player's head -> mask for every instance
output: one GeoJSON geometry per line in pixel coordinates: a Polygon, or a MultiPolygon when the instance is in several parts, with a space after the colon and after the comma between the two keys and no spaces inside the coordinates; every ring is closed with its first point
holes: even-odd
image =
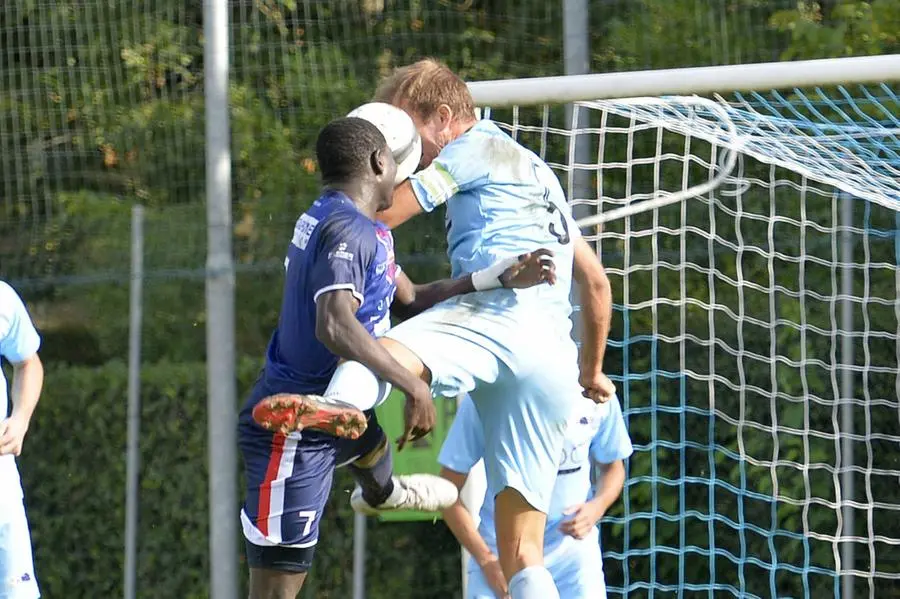
{"type": "Polygon", "coordinates": [[[442,62],[429,58],[397,69],[379,85],[374,100],[393,104],[407,111],[413,119],[421,136],[423,149],[420,167],[428,166],[444,146],[465,131],[476,119],[474,101],[465,82],[442,62]]]}
{"type": "Polygon", "coordinates": [[[320,131],[316,144],[316,154],[323,183],[327,186],[363,185],[373,188],[375,195],[375,209],[382,210],[390,207],[397,166],[385,139],[377,127],[367,120],[351,117],[334,119],[320,131]]]}

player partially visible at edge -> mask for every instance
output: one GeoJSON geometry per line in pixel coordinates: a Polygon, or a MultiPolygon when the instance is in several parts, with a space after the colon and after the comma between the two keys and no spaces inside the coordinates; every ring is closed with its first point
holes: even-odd
{"type": "Polygon", "coordinates": [[[23,493],[15,459],[22,451],[24,439],[33,413],[39,399],[43,383],[43,366],[37,354],[41,340],[20,297],[7,283],[0,281],[0,355],[13,365],[13,378],[10,392],[12,409],[9,410],[6,379],[0,369],[0,474],[0,597],[7,599],[33,599],[41,597],[34,572],[30,534],[25,511],[23,493]]]}
{"type": "MultiPolygon", "coordinates": [[[[553,490],[544,539],[544,559],[561,596],[567,599],[606,599],[606,591],[597,523],[620,495],[625,479],[624,461],[634,452],[618,400],[598,404],[581,397],[569,421],[562,457],[553,490]],[[600,472],[591,498],[591,473],[595,463],[600,472]]],[[[443,512],[443,518],[461,544],[469,553],[467,599],[503,599],[508,596],[508,587],[498,562],[493,518],[494,506],[491,499],[497,490],[488,488],[482,505],[479,528],[461,500],[443,512]]],[[[440,453],[441,475],[462,489],[473,466],[484,457],[484,446],[478,414],[473,403],[466,397],[461,404],[440,453]]]]}
{"type": "MultiPolygon", "coordinates": [[[[543,566],[543,531],[573,398],[583,392],[596,401],[609,400],[615,389],[602,372],[602,358],[611,312],[609,282],[593,250],[581,238],[559,182],[547,163],[502,132],[493,122],[476,119],[473,100],[465,83],[444,65],[431,59],[396,70],[380,87],[375,99],[401,107],[414,119],[423,142],[422,170],[395,189],[393,205],[378,217],[393,228],[415,215],[446,203],[448,249],[454,277],[473,273],[477,292],[447,300],[392,329],[380,340],[396,359],[446,397],[469,391],[481,417],[485,443],[485,470],[491,488],[498,489],[495,504],[499,559],[514,599],[553,599],[559,597],[550,573],[543,566]],[[543,246],[554,252],[558,284],[523,290],[503,289],[491,265],[543,246]],[[573,270],[581,288],[583,339],[579,378],[577,348],[571,338],[571,307],[569,299],[573,270]]],[[[324,396],[293,397],[295,411],[327,405],[337,419],[346,408],[370,409],[381,400],[382,383],[371,370],[354,361],[340,365],[324,396]]],[[[434,424],[434,405],[407,396],[405,438],[414,438],[428,432],[434,424]]]]}
{"type": "MultiPolygon", "coordinates": [[[[316,410],[294,414],[290,422],[275,423],[259,408],[261,398],[286,393],[323,393],[341,357],[364,363],[409,395],[430,397],[429,387],[398,364],[374,339],[390,326],[390,310],[410,316],[449,296],[472,291],[471,276],[416,286],[395,265],[392,234],[373,219],[377,210],[389,206],[397,166],[380,131],[366,120],[348,118],[332,121],[318,136],[316,151],[325,191],[298,220],[287,254],[285,286],[279,323],[268,348],[265,367],[239,417],[239,441],[244,460],[247,494],[241,517],[250,568],[250,599],[291,598],[298,595],[312,561],[319,534],[319,527],[336,467],[348,464],[363,498],[382,509],[411,509],[436,512],[456,502],[456,487],[433,475],[393,476],[390,446],[373,413],[363,414],[351,409],[328,421],[316,410]],[[251,414],[260,417],[275,433],[257,426],[251,414]],[[312,430],[293,432],[308,427],[346,436],[342,438],[312,430]]],[[[555,280],[553,265],[541,260],[547,251],[523,256],[502,275],[509,285],[531,285],[555,280]]]]}

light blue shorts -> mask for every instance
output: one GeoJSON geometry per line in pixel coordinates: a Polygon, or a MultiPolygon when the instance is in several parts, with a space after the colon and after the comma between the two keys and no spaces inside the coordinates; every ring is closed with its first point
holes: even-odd
{"type": "Polygon", "coordinates": [[[497,319],[479,327],[479,315],[464,304],[445,302],[391,329],[386,335],[406,346],[418,356],[432,373],[432,387],[436,394],[454,397],[461,393],[469,393],[478,411],[484,434],[484,459],[488,489],[497,493],[507,487],[515,489],[536,509],[547,513],[563,447],[569,414],[582,391],[578,384],[577,349],[568,334],[555,336],[546,332],[546,327],[524,324],[503,343],[485,335],[484,330],[497,331],[497,319]],[[518,343],[510,343],[508,339],[521,339],[518,343]]]}
{"type": "Polygon", "coordinates": [[[21,500],[5,500],[0,508],[0,559],[0,599],[38,599],[40,595],[33,566],[31,541],[24,506],[21,500]]]}
{"type": "MultiPolygon", "coordinates": [[[[596,535],[591,535],[580,542],[570,538],[564,545],[545,557],[545,565],[550,572],[562,599],[607,599],[600,545],[596,535]]],[[[468,567],[468,575],[466,599],[496,599],[479,567],[470,559],[468,567]]]]}

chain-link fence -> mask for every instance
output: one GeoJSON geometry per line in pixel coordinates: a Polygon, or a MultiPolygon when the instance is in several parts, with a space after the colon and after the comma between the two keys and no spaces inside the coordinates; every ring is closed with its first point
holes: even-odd
{"type": "MultiPolygon", "coordinates": [[[[145,396],[144,427],[160,439],[144,446],[162,465],[143,474],[143,494],[159,499],[149,510],[160,518],[142,519],[141,597],[206,595],[206,522],[204,485],[182,479],[205,476],[205,444],[183,427],[204,428],[205,295],[204,284],[206,250],[202,1],[10,0],[0,8],[0,275],[23,293],[44,336],[43,356],[51,369],[67,368],[49,382],[22,465],[34,533],[38,572],[48,597],[120,595],[119,583],[124,459],[101,461],[111,475],[97,485],[93,454],[118,457],[124,446],[124,412],[98,413],[97,405],[125,403],[119,364],[128,351],[129,212],[135,203],[146,206],[143,350],[145,396]],[[91,445],[63,439],[53,427],[86,419],[102,421],[91,445]],[[173,482],[165,477],[179,462],[195,465],[173,482]],[[62,510],[80,524],[74,529],[58,522],[62,510]],[[61,508],[59,496],[76,500],[61,508]]],[[[246,391],[277,317],[283,254],[295,217],[316,197],[317,177],[312,145],[319,126],[368,99],[379,77],[394,67],[431,54],[472,80],[563,74],[563,2],[350,0],[337,2],[282,0],[234,0],[230,1],[232,64],[230,87],[235,260],[237,265],[237,353],[246,360],[238,391],[246,391]]],[[[810,2],[742,0],[594,0],[588,3],[591,69],[597,72],[891,52],[898,48],[899,0],[810,2]]],[[[370,573],[371,596],[444,597],[458,593],[457,546],[443,527],[420,524],[380,526],[370,573]]],[[[347,499],[338,489],[324,533],[329,546],[312,577],[306,596],[348,596],[350,580],[342,556],[349,560],[347,499]]],[[[436,218],[424,217],[397,238],[399,259],[413,279],[430,280],[445,272],[443,226],[436,218]]]]}

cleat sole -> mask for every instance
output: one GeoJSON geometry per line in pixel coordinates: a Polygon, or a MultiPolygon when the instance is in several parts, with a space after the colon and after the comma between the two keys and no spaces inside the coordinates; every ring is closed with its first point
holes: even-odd
{"type": "Polygon", "coordinates": [[[254,408],[252,414],[254,421],[267,430],[285,434],[307,430],[323,432],[337,437],[356,440],[367,430],[367,419],[363,412],[355,408],[331,405],[321,402],[308,395],[278,394],[263,399],[254,408]]]}

